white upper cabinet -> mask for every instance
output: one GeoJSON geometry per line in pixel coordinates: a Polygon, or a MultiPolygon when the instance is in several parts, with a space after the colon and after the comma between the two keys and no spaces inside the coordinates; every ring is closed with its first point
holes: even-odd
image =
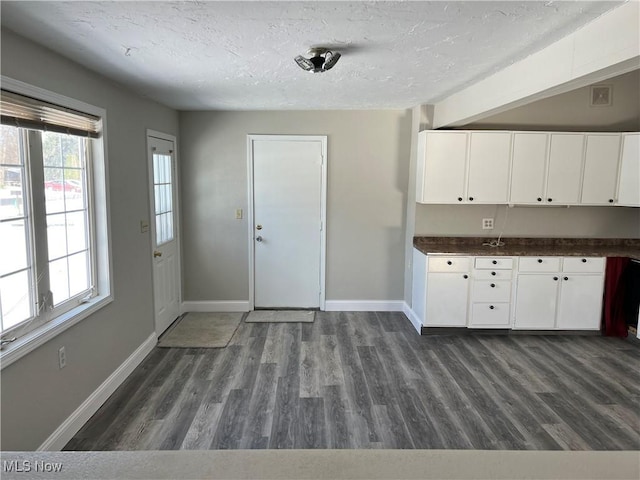
{"type": "Polygon", "coordinates": [[[582,190],[581,203],[592,205],[609,205],[615,202],[617,186],[621,134],[587,134],[586,139],[586,144],[582,190]]]}
{"type": "Polygon", "coordinates": [[[584,134],[551,133],[546,194],[545,200],[547,204],[572,205],[579,203],[584,151],[584,134]]]}
{"type": "Polygon", "coordinates": [[[615,133],[468,131],[428,131],[419,132],[417,153],[416,198],[417,203],[456,204],[594,205],[640,206],[640,133],[615,133]]]}
{"type": "Polygon", "coordinates": [[[492,204],[507,203],[509,194],[509,183],[511,148],[511,132],[471,132],[470,137],[467,200],[474,203],[488,203],[492,204]]]}
{"type": "Polygon", "coordinates": [[[420,203],[435,203],[446,204],[462,202],[465,196],[467,145],[467,133],[447,131],[440,132],[436,131],[424,131],[419,133],[418,150],[417,184],[416,201],[420,203]]]}
{"type": "Polygon", "coordinates": [[[549,135],[545,133],[535,133],[515,132],[513,136],[513,146],[510,203],[519,204],[539,204],[543,203],[546,178],[546,165],[548,142],[549,135]]]}
{"type": "Polygon", "coordinates": [[[631,206],[640,207],[640,133],[630,133],[628,134],[622,134],[622,151],[620,163],[620,171],[618,183],[618,187],[617,204],[623,206],[631,206]]]}

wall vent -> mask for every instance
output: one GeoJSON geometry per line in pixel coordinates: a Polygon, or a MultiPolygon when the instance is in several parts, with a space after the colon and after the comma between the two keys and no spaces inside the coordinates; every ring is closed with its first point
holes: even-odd
{"type": "Polygon", "coordinates": [[[590,101],[590,106],[612,106],[612,87],[609,85],[593,85],[590,90],[591,94],[590,101]]]}

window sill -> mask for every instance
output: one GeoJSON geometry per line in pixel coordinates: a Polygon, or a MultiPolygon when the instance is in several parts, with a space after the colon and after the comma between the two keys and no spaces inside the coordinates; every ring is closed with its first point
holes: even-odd
{"type": "Polygon", "coordinates": [[[19,338],[14,342],[5,346],[0,353],[0,370],[4,369],[21,358],[68,329],[112,302],[114,298],[110,295],[105,296],[99,296],[86,303],[79,306],[65,313],[19,338]]]}

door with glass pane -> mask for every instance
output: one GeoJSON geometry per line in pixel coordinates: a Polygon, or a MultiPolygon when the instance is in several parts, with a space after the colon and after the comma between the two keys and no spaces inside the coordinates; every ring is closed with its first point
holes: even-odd
{"type": "Polygon", "coordinates": [[[176,193],[176,173],[174,140],[149,135],[148,140],[150,171],[152,248],[153,256],[154,310],[157,336],[161,335],[179,315],[180,279],[179,254],[177,236],[176,193]]]}

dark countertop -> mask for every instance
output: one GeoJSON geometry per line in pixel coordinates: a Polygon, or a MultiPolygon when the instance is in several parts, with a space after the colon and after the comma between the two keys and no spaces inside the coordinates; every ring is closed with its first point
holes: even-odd
{"type": "Polygon", "coordinates": [[[455,254],[475,256],[576,256],[609,257],[627,257],[640,260],[640,239],[572,238],[534,238],[512,237],[501,238],[505,246],[495,247],[482,244],[497,240],[496,238],[478,237],[443,237],[415,236],[413,242],[414,247],[425,254],[455,254]]]}

